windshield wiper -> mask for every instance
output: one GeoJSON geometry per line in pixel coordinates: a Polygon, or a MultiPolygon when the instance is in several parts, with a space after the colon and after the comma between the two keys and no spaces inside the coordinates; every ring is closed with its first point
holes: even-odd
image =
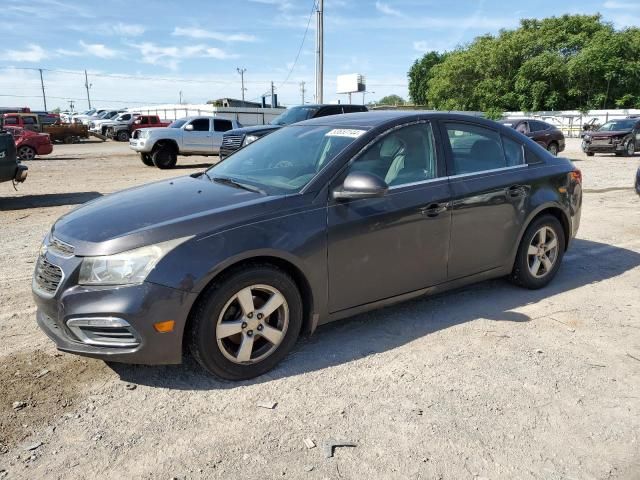
{"type": "MultiPolygon", "coordinates": [[[[266,192],[256,187],[239,182],[230,178],[224,177],[213,177],[213,181],[234,187],[261,194],[266,196],[266,192]]],[[[207,177],[212,178],[208,176],[208,174],[207,177]]]]}

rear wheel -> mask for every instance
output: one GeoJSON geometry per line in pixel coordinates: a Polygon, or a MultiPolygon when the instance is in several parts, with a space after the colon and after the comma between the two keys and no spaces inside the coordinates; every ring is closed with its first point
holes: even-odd
{"type": "Polygon", "coordinates": [[[561,224],[553,215],[544,215],[534,221],[527,229],[521,241],[512,272],[511,278],[514,283],[529,289],[538,289],[547,285],[555,276],[559,268],[564,252],[565,238],[564,231],[561,224]]]}
{"type": "Polygon", "coordinates": [[[556,142],[552,142],[548,145],[547,149],[552,155],[556,156],[558,155],[559,147],[557,143],[556,142]]]}
{"type": "Polygon", "coordinates": [[[256,265],[222,278],[207,290],[195,311],[188,335],[190,351],[199,363],[208,371],[220,377],[231,380],[249,379],[261,375],[274,367],[293,347],[301,330],[303,310],[301,296],[294,281],[286,272],[268,265],[256,265]]]}
{"type": "Polygon", "coordinates": [[[177,160],[177,154],[174,149],[168,146],[164,146],[158,148],[152,155],[153,164],[157,167],[161,169],[170,169],[176,166],[177,160]]]}
{"type": "Polygon", "coordinates": [[[70,144],[74,143],[74,139],[73,136],[69,135],[68,135],[63,138],[63,143],[66,144],[70,144]]]}
{"type": "Polygon", "coordinates": [[[36,150],[29,146],[21,146],[17,151],[18,155],[21,160],[31,160],[35,158],[36,156],[36,150]]]}
{"type": "Polygon", "coordinates": [[[118,141],[123,141],[121,142],[128,141],[130,136],[128,131],[124,130],[120,130],[119,132],[118,130],[116,137],[118,141]]]}
{"type": "Polygon", "coordinates": [[[141,162],[147,166],[154,166],[153,159],[152,159],[150,154],[146,153],[140,153],[141,162]]]}

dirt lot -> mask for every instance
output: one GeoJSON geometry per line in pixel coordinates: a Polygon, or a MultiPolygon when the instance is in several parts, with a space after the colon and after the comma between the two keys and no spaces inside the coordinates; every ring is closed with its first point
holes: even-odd
{"type": "Polygon", "coordinates": [[[318,479],[403,478],[640,479],[640,202],[631,185],[640,157],[584,156],[573,139],[566,153],[583,170],[585,194],[581,231],[555,281],[543,291],[524,291],[500,279],[439,296],[417,300],[320,328],[316,335],[303,341],[275,371],[254,381],[227,383],[210,377],[190,361],[181,366],[151,367],[116,365],[59,353],[36,326],[29,282],[40,241],[56,218],[80,203],[126,187],[195,171],[212,160],[204,158],[179,159],[180,170],[162,171],[144,166],[126,145],[112,142],[56,146],[53,156],[29,162],[29,180],[16,192],[5,182],[0,188],[0,478],[299,478],[318,479]],[[331,438],[357,443],[356,447],[336,449],[334,458],[325,458],[322,445],[331,438]],[[261,400],[278,402],[274,410],[256,407],[261,400]],[[306,449],[303,439],[312,438],[318,447],[306,449]]]}

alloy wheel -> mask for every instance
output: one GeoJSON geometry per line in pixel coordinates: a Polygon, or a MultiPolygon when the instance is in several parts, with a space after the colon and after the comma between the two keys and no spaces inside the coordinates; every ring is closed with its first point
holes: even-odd
{"type": "Polygon", "coordinates": [[[548,150],[552,155],[557,156],[558,152],[558,146],[554,143],[553,143],[549,146],[548,150]]]}
{"type": "Polygon", "coordinates": [[[22,146],[18,151],[18,154],[21,160],[31,160],[35,158],[36,154],[34,150],[30,147],[26,146],[22,146]]]}
{"type": "Polygon", "coordinates": [[[626,147],[627,155],[632,157],[635,152],[635,145],[633,141],[631,139],[629,142],[628,140],[626,147]]]}
{"type": "Polygon", "coordinates": [[[260,284],[244,288],[231,297],[220,313],[216,326],[216,338],[218,347],[223,355],[232,362],[239,364],[252,364],[260,362],[275,352],[284,339],[289,323],[289,307],[283,294],[273,286],[260,284]]]}
{"type": "Polygon", "coordinates": [[[536,278],[541,278],[547,275],[552,271],[558,257],[558,244],[557,237],[553,229],[543,225],[533,236],[527,251],[527,261],[530,273],[536,278]]]}

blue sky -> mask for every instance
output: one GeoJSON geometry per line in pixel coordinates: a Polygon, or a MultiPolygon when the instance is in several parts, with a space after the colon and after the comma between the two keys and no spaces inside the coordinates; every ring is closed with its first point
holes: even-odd
{"type": "MultiPolygon", "coordinates": [[[[39,73],[28,68],[43,68],[49,108],[67,105],[67,99],[76,99],[77,108],[85,108],[84,69],[88,70],[93,104],[107,106],[178,102],[180,90],[185,101],[195,103],[227,96],[240,98],[240,78],[236,67],[246,68],[246,99],[255,99],[268,90],[270,81],[274,81],[282,103],[292,105],[301,102],[300,82],[306,82],[306,102],[313,101],[315,32],[315,17],[311,18],[305,41],[295,64],[313,6],[313,0],[200,0],[131,2],[126,0],[87,1],[71,0],[4,0],[2,25],[5,40],[0,48],[0,105],[27,105],[41,109],[39,73]]],[[[407,71],[414,60],[427,50],[445,51],[472,40],[475,36],[517,26],[520,18],[539,18],[567,13],[600,13],[619,28],[632,25],[640,26],[640,0],[566,0],[562,2],[541,0],[528,2],[467,0],[325,0],[325,102],[345,98],[335,93],[335,79],[338,74],[361,73],[367,77],[368,101],[392,93],[407,96],[407,71]]]]}

